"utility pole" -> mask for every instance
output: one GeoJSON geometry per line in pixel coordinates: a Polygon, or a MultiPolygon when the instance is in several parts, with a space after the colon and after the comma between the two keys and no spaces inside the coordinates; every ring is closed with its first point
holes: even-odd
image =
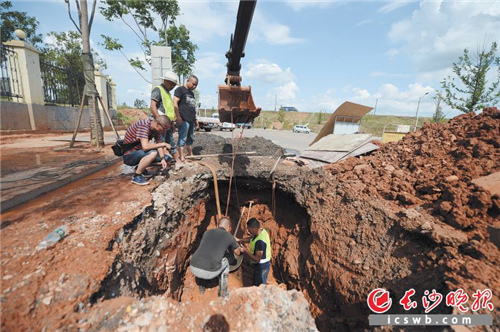
{"type": "Polygon", "coordinates": [[[275,96],[275,103],[274,110],[276,113],[277,101],[277,93],[275,96]]]}
{"type": "Polygon", "coordinates": [[[426,92],[423,96],[419,97],[418,103],[417,105],[416,114],[415,119],[416,117],[415,124],[414,132],[416,132],[418,123],[418,118],[419,106],[422,98],[423,99],[427,94],[428,96],[429,92],[426,92]]]}
{"type": "Polygon", "coordinates": [[[374,109],[373,115],[376,115],[377,106],[378,102],[378,98],[377,97],[374,109]]]}

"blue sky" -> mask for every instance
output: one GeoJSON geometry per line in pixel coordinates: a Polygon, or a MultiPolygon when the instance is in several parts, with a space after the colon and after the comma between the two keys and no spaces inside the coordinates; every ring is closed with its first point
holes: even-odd
{"type": "MultiPolygon", "coordinates": [[[[276,98],[278,106],[294,106],[301,111],[321,111],[332,112],[346,100],[369,106],[377,106],[377,114],[414,116],[419,98],[430,92],[422,100],[418,113],[423,116],[431,116],[434,111],[436,91],[440,89],[440,81],[451,73],[451,67],[466,47],[473,52],[486,42],[488,49],[492,41],[500,42],[500,6],[498,1],[321,1],[269,1],[259,0],[257,4],[246,48],[246,55],[242,60],[242,85],[251,85],[255,103],[265,110],[274,110],[276,98]]],[[[191,32],[191,38],[198,46],[195,74],[199,77],[200,100],[203,108],[217,107],[217,85],[222,84],[226,74],[225,55],[236,20],[238,1],[179,1],[182,14],[177,21],[186,25],[191,32]]],[[[100,35],[106,34],[119,39],[125,46],[124,52],[130,57],[143,56],[130,29],[121,22],[108,22],[97,12],[91,35],[91,42],[107,62],[109,68],[103,72],[110,75],[117,84],[118,102],[131,105],[138,98],[149,102],[151,88],[128,64],[121,54],[107,51],[98,45],[102,41],[100,35]]],[[[31,16],[35,16],[40,23],[40,32],[74,30],[64,1],[33,1],[13,0],[13,9],[27,12],[31,16]]],[[[444,107],[449,117],[459,113],[444,107]]],[[[489,73],[495,74],[495,67],[489,73]]]]}

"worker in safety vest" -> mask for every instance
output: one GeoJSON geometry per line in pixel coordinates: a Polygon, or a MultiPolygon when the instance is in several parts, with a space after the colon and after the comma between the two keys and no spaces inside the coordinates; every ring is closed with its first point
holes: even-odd
{"type": "Polygon", "coordinates": [[[256,218],[251,218],[247,223],[247,230],[253,236],[247,238],[239,239],[238,242],[243,243],[250,243],[250,250],[243,246],[240,246],[242,250],[249,258],[251,260],[254,267],[254,285],[258,286],[261,284],[267,284],[267,277],[270,270],[271,248],[270,238],[268,232],[264,229],[260,227],[260,223],[256,218]]]}
{"type": "MultiPolygon", "coordinates": [[[[150,109],[153,117],[157,120],[160,115],[165,115],[172,121],[181,119],[179,113],[175,111],[172,97],[170,93],[178,83],[178,75],[171,71],[166,71],[164,75],[160,78],[164,81],[152,90],[150,109]]],[[[176,146],[174,138],[174,133],[175,129],[173,125],[169,130],[166,131],[163,137],[165,142],[171,146],[170,154],[175,158],[176,162],[180,161],[179,157],[176,154],[176,146]]]]}

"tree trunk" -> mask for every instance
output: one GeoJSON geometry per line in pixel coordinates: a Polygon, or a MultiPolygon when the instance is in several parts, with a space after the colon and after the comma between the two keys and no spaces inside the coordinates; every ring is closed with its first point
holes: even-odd
{"type": "Polygon", "coordinates": [[[91,144],[99,148],[104,146],[104,137],[98,102],[97,99],[99,96],[95,83],[94,68],[94,64],[92,55],[90,51],[90,30],[88,22],[88,17],[87,0],[81,0],[81,21],[80,19],[81,27],[82,43],[83,53],[82,55],[83,61],[85,82],[84,93],[89,103],[90,113],[91,139],[91,144]]]}

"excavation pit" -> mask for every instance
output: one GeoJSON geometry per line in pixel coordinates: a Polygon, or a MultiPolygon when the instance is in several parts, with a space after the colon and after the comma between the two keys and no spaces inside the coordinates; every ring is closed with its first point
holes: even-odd
{"type": "MultiPolygon", "coordinates": [[[[158,218],[165,221],[153,229],[148,221],[155,219],[153,210],[149,207],[117,237],[116,244],[121,246],[121,252],[101,289],[94,297],[94,301],[112,298],[122,295],[140,297],[165,294],[179,301],[205,301],[217,297],[218,284],[216,279],[208,284],[207,291],[202,295],[198,294],[195,278],[189,270],[189,259],[197,248],[205,231],[216,227],[217,212],[214,185],[212,181],[202,192],[190,192],[185,199],[200,198],[184,212],[184,217],[175,228],[164,218],[158,218]],[[154,239],[155,247],[149,247],[149,241],[143,242],[145,233],[148,239],[154,239]]],[[[271,284],[279,284],[288,289],[301,289],[301,272],[306,259],[311,254],[308,250],[310,238],[310,218],[305,209],[296,202],[291,194],[275,189],[273,194],[272,183],[266,180],[233,178],[233,187],[228,212],[234,233],[243,207],[245,207],[237,234],[238,237],[246,236],[246,222],[248,218],[257,218],[265,229],[270,232],[272,245],[272,267],[267,281],[271,284]],[[250,200],[254,202],[249,213],[250,200]]],[[[252,286],[253,268],[245,258],[240,268],[230,274],[229,289],[252,286]]],[[[226,208],[228,181],[218,181],[221,204],[221,209],[224,215],[226,208]]]]}

